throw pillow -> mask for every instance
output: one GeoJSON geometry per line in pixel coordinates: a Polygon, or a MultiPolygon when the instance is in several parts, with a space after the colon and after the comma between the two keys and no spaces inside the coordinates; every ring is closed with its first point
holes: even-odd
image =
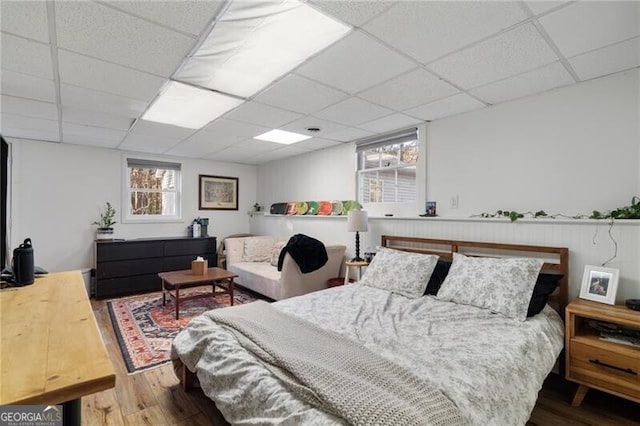
{"type": "Polygon", "coordinates": [[[272,237],[249,237],[244,242],[244,247],[242,259],[243,262],[269,262],[271,258],[274,242],[272,237]]]}
{"type": "Polygon", "coordinates": [[[544,261],[538,259],[522,258],[476,258],[454,253],[451,268],[436,297],[441,300],[474,306],[492,311],[520,321],[526,320],[528,308],[539,271],[544,261]]]}
{"type": "Polygon", "coordinates": [[[287,243],[288,242],[282,241],[278,242],[277,241],[273,247],[270,263],[273,266],[277,267],[280,255],[281,252],[283,248],[287,243]]]}
{"type": "Polygon", "coordinates": [[[406,252],[385,248],[381,248],[368,266],[360,281],[361,284],[390,291],[411,298],[423,297],[428,282],[438,260],[438,256],[406,252]]]}

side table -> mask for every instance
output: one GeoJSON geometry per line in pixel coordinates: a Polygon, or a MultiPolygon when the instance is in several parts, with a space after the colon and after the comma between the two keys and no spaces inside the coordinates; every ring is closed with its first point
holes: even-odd
{"type": "Polygon", "coordinates": [[[349,260],[345,262],[345,276],[344,285],[348,284],[349,280],[350,272],[350,268],[352,267],[356,269],[356,273],[357,281],[359,281],[361,277],[361,268],[369,265],[369,263],[365,261],[353,261],[349,260]]]}

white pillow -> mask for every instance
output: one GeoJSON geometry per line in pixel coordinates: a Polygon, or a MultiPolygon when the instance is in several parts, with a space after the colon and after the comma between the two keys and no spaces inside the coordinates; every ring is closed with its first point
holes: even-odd
{"type": "Polygon", "coordinates": [[[521,258],[486,258],[468,257],[454,252],[451,267],[436,296],[438,299],[477,307],[490,310],[521,321],[526,320],[529,304],[538,275],[543,263],[541,259],[521,258]]]}
{"type": "Polygon", "coordinates": [[[274,242],[273,238],[269,237],[250,237],[244,240],[244,246],[242,258],[242,262],[269,262],[271,258],[274,242]]]}
{"type": "Polygon", "coordinates": [[[428,282],[438,260],[438,256],[406,252],[385,248],[381,248],[368,266],[360,281],[361,284],[390,291],[411,298],[423,297],[428,282]]]}
{"type": "Polygon", "coordinates": [[[282,249],[286,246],[287,242],[283,241],[280,241],[275,243],[272,249],[272,253],[270,261],[270,264],[277,267],[278,265],[280,254],[282,249]]]}

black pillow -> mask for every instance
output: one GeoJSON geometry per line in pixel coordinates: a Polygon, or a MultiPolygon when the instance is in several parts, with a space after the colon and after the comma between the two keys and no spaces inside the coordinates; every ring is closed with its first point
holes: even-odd
{"type": "Polygon", "coordinates": [[[548,297],[553,293],[563,275],[561,274],[557,274],[539,273],[528,308],[527,317],[533,316],[539,313],[543,309],[547,302],[548,297]]]}
{"type": "Polygon", "coordinates": [[[430,278],[425,291],[425,295],[435,295],[437,294],[449,271],[452,263],[451,261],[442,260],[438,260],[438,261],[430,278]]]}

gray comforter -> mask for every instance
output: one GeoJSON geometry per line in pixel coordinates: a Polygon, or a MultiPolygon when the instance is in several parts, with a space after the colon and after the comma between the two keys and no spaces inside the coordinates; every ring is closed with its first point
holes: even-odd
{"type": "MultiPolygon", "coordinates": [[[[515,321],[481,309],[438,300],[428,296],[417,299],[410,299],[382,290],[360,285],[351,284],[273,303],[273,307],[345,336],[410,371],[418,377],[435,384],[458,408],[470,425],[524,425],[528,419],[543,381],[552,368],[563,346],[563,323],[555,311],[548,307],[540,314],[523,322],[515,321]]],[[[268,424],[345,424],[342,418],[308,403],[296,395],[255,356],[242,347],[233,333],[203,315],[194,319],[173,342],[173,357],[179,358],[197,374],[204,392],[212,399],[230,423],[247,425],[268,424]]]]}

